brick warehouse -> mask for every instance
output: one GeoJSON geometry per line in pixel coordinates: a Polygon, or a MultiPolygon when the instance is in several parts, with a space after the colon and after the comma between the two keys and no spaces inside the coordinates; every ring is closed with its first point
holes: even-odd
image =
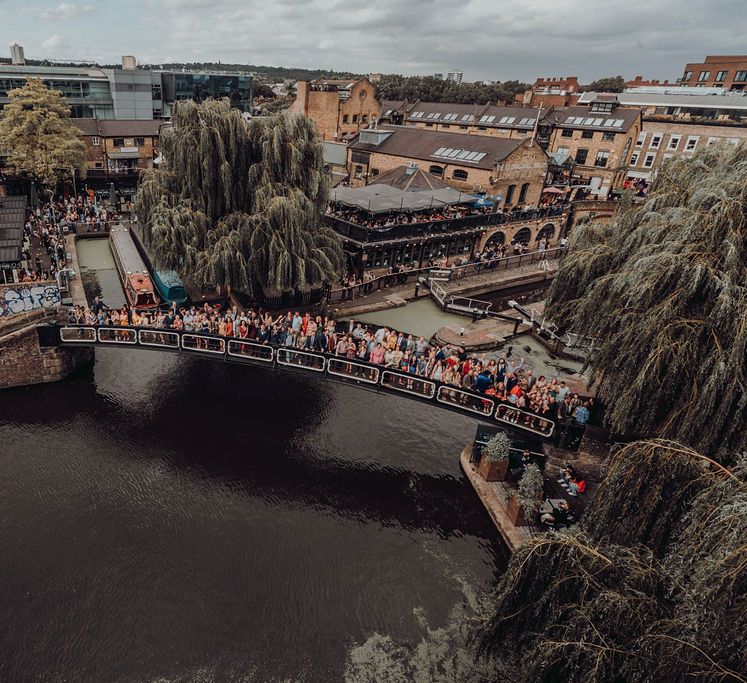
{"type": "Polygon", "coordinates": [[[500,197],[501,206],[539,205],[548,168],[548,154],[532,139],[508,139],[480,136],[467,136],[456,133],[428,131],[410,127],[385,125],[376,129],[366,129],[348,146],[348,169],[353,187],[363,185],[370,179],[404,165],[413,164],[459,189],[469,192],[483,192],[500,197]]]}

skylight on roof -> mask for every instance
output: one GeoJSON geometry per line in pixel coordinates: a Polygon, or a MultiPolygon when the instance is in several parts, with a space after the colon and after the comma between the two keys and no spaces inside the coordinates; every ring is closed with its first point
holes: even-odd
{"type": "Polygon", "coordinates": [[[623,126],[624,122],[624,120],[620,119],[616,119],[614,124],[614,128],[615,127],[619,128],[623,126]]]}
{"type": "Polygon", "coordinates": [[[426,118],[431,120],[436,119],[440,117],[440,112],[430,112],[427,116],[426,118]]]}
{"type": "Polygon", "coordinates": [[[412,113],[410,117],[411,118],[421,118],[424,116],[424,112],[420,111],[415,111],[417,112],[412,113]]]}
{"type": "Polygon", "coordinates": [[[461,120],[465,122],[472,122],[474,119],[474,115],[470,114],[466,114],[462,116],[461,120]]]}
{"type": "Polygon", "coordinates": [[[440,148],[431,155],[435,157],[440,157],[448,159],[474,163],[478,162],[485,157],[488,153],[481,152],[477,152],[466,150],[450,148],[440,148]]]}
{"type": "Polygon", "coordinates": [[[454,113],[448,113],[444,115],[444,120],[453,121],[451,120],[456,120],[458,116],[458,114],[454,113]]]}
{"type": "Polygon", "coordinates": [[[496,117],[493,115],[483,115],[479,120],[480,123],[490,123],[494,122],[496,117]]]}
{"type": "Polygon", "coordinates": [[[385,113],[384,115],[385,117],[390,115],[392,112],[391,108],[390,110],[389,108],[385,113]]]}

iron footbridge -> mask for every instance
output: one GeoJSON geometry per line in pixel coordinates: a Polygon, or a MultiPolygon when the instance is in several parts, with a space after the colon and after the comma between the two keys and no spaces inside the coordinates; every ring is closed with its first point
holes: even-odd
{"type": "Polygon", "coordinates": [[[545,439],[552,437],[555,426],[552,421],[482,394],[372,363],[321,352],[199,332],[156,328],[130,327],[105,327],[66,324],[53,326],[55,344],[66,347],[114,347],[166,351],[275,370],[294,370],[380,392],[402,396],[489,422],[498,422],[510,428],[528,432],[545,439]]]}

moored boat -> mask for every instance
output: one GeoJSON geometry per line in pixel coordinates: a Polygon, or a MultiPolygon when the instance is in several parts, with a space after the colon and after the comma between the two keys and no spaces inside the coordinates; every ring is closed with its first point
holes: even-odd
{"type": "Polygon", "coordinates": [[[115,226],[110,230],[109,241],[111,249],[127,301],[132,306],[136,308],[153,308],[159,305],[159,301],[150,274],[137,249],[129,230],[121,226],[115,226]]]}

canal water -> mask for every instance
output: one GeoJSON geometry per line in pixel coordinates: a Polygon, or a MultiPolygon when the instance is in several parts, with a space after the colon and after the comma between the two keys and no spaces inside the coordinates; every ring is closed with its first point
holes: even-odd
{"type": "Polygon", "coordinates": [[[80,275],[88,302],[92,302],[95,296],[102,296],[107,305],[113,308],[120,308],[126,305],[126,301],[109,243],[108,239],[100,238],[88,238],[76,240],[76,248],[79,266],[81,271],[80,275]]]}
{"type": "Polygon", "coordinates": [[[465,610],[474,595],[488,592],[505,568],[506,554],[488,517],[458,467],[458,454],[475,433],[474,420],[403,398],[382,395],[292,372],[278,373],[154,351],[97,348],[95,364],[65,382],[4,392],[0,401],[0,573],[3,628],[0,634],[0,672],[6,681],[339,681],[382,680],[394,664],[386,658],[408,656],[423,639],[450,627],[455,610],[465,610]]]}

